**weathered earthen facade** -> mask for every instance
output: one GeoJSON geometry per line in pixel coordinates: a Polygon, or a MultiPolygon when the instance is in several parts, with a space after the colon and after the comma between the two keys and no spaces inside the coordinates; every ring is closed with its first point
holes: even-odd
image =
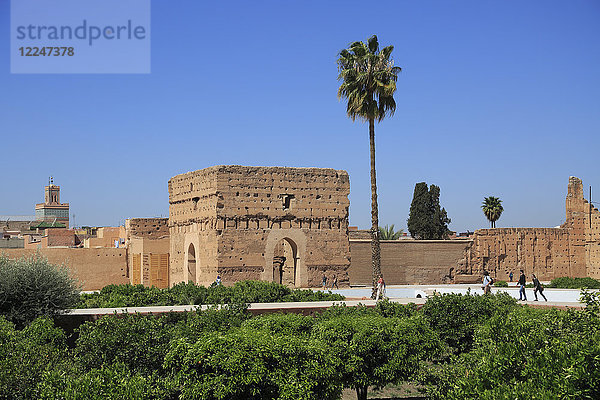
{"type": "Polygon", "coordinates": [[[297,287],[318,286],[323,274],[331,277],[336,274],[340,285],[347,285],[350,254],[348,237],[349,179],[347,172],[333,169],[266,167],[217,166],[175,176],[169,182],[170,276],[171,284],[183,281],[191,281],[201,284],[210,284],[219,273],[226,284],[250,278],[278,282],[297,287]]]}
{"type": "Polygon", "coordinates": [[[142,284],[146,286],[155,286],[159,288],[165,288],[169,287],[169,260],[170,242],[168,224],[168,218],[134,218],[132,219],[127,219],[125,224],[127,255],[127,261],[130,280],[131,284],[142,284]]]}
{"type": "Polygon", "coordinates": [[[559,228],[499,228],[476,230],[473,240],[473,244],[468,250],[458,269],[463,273],[469,275],[480,275],[485,269],[498,279],[507,280],[511,270],[516,276],[522,268],[528,277],[534,272],[542,281],[564,276],[600,278],[600,212],[584,199],[583,184],[579,178],[570,176],[566,201],[566,222],[559,228]]]}

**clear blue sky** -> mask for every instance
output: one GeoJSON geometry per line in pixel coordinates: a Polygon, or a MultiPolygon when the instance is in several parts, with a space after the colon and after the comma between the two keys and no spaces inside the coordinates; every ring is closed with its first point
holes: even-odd
{"type": "Polygon", "coordinates": [[[415,183],[423,181],[441,186],[441,202],[452,221],[450,229],[461,231],[489,226],[479,207],[485,195],[500,196],[506,209],[496,226],[555,226],[563,222],[568,176],[582,177],[586,188],[592,184],[600,202],[600,4],[597,0],[481,1],[244,1],[152,0],[152,73],[147,75],[10,75],[9,1],[0,0],[0,108],[0,214],[34,214],[34,204],[43,200],[43,187],[51,174],[62,188],[62,200],[70,203],[78,225],[115,225],[131,217],[168,215],[167,179],[177,174],[220,164],[330,167],[349,171],[351,182],[350,223],[367,229],[370,224],[368,125],[347,119],[344,103],[337,100],[336,54],[349,43],[377,34],[382,45],[393,44],[396,64],[404,68],[398,82],[396,115],[376,126],[380,222],[405,228],[415,183]]]}

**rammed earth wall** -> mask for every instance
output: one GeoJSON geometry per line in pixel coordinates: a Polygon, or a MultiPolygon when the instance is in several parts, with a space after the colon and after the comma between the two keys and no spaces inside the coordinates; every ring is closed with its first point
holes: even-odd
{"type": "Polygon", "coordinates": [[[348,237],[349,177],[345,171],[317,168],[253,167],[236,166],[217,166],[176,176],[169,181],[171,252],[170,274],[172,283],[191,280],[203,284],[210,284],[219,273],[226,284],[245,279],[258,279],[280,282],[293,286],[318,286],[323,274],[331,278],[336,275],[340,285],[347,285],[350,256],[348,237]]]}

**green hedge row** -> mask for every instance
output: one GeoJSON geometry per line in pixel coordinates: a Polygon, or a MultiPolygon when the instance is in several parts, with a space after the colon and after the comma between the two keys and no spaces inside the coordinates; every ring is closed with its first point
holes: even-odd
{"type": "MultiPolygon", "coordinates": [[[[81,325],[72,349],[67,347],[65,333],[46,319],[38,319],[21,331],[0,318],[0,398],[85,399],[339,399],[343,387],[355,390],[359,399],[366,399],[367,389],[430,376],[426,370],[433,365],[439,373],[453,366],[454,360],[478,349],[477,336],[480,329],[499,315],[504,315],[519,307],[514,300],[504,294],[484,296],[458,295],[433,296],[422,309],[388,302],[380,302],[375,308],[335,306],[314,317],[291,314],[276,314],[251,317],[243,305],[231,305],[221,309],[154,316],[137,315],[109,316],[81,325]]],[[[434,394],[436,385],[428,389],[434,394]]]]}
{"type": "Polygon", "coordinates": [[[554,288],[580,289],[584,288],[591,289],[600,289],[600,280],[594,279],[589,277],[581,278],[560,277],[551,280],[549,287],[554,288]]]}
{"type": "Polygon", "coordinates": [[[345,300],[344,296],[330,292],[314,291],[306,289],[291,289],[283,285],[271,282],[255,281],[240,281],[230,287],[219,285],[213,285],[209,287],[199,286],[192,283],[181,283],[166,289],[161,289],[139,285],[124,284],[120,285],[108,285],[98,292],[89,294],[82,294],[75,308],[99,308],[153,306],[216,304],[249,303],[284,302],[323,301],[327,300],[334,301],[345,300]]]}

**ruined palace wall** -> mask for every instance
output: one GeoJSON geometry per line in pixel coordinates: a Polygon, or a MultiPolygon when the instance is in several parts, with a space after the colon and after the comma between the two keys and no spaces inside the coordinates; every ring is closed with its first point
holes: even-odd
{"type": "Polygon", "coordinates": [[[585,264],[580,260],[583,248],[574,235],[572,229],[562,228],[495,228],[478,230],[475,232],[469,260],[470,274],[481,275],[485,269],[494,277],[501,280],[508,280],[508,276],[511,271],[518,276],[519,270],[523,269],[528,278],[534,273],[542,280],[550,280],[554,278],[563,276],[580,277],[586,276],[585,264]]]}
{"type": "Polygon", "coordinates": [[[216,212],[218,204],[218,197],[216,183],[218,170],[213,168],[177,175],[169,180],[169,222],[170,244],[170,265],[169,272],[171,285],[189,280],[187,264],[187,251],[192,244],[196,253],[196,282],[200,284],[208,284],[215,273],[217,269],[216,257],[217,253],[217,225],[216,212]]]}
{"type": "Polygon", "coordinates": [[[225,166],[219,167],[220,173],[217,179],[218,194],[223,207],[217,207],[217,221],[219,234],[219,273],[233,280],[248,279],[273,280],[273,253],[275,245],[286,238],[295,244],[297,253],[298,284],[305,286],[318,286],[323,274],[331,276],[336,274],[341,285],[348,283],[347,270],[349,263],[349,247],[347,234],[349,199],[349,178],[346,172],[333,169],[225,166]]]}
{"type": "Polygon", "coordinates": [[[347,233],[349,199],[349,178],[346,172],[331,169],[227,166],[217,166],[176,176],[169,181],[171,249],[171,282],[185,279],[186,259],[189,243],[197,243],[196,252],[202,252],[197,282],[207,284],[213,281],[217,273],[221,274],[225,285],[243,279],[273,280],[273,251],[278,242],[286,240],[295,248],[297,263],[296,285],[317,286],[323,273],[331,275],[337,274],[340,284],[348,283],[349,249],[347,233]]]}
{"type": "Polygon", "coordinates": [[[165,288],[169,286],[169,265],[170,241],[168,223],[168,218],[134,218],[125,220],[125,231],[126,243],[128,251],[128,266],[130,273],[130,283],[135,284],[142,284],[146,286],[155,286],[159,288],[165,288]]]}
{"type": "MultiPolygon", "coordinates": [[[[401,240],[397,241],[381,241],[381,269],[387,284],[439,284],[448,282],[451,268],[453,276],[464,257],[466,250],[471,244],[471,240],[401,240]]],[[[351,266],[349,270],[350,284],[363,284],[370,285],[372,281],[371,246],[370,240],[360,239],[351,239],[350,243],[351,257],[351,266]]]]}
{"type": "Polygon", "coordinates": [[[465,274],[480,275],[485,269],[498,279],[507,280],[511,270],[516,276],[522,268],[529,279],[533,272],[542,280],[550,280],[554,278],[566,276],[573,277],[583,277],[588,276],[600,278],[600,213],[585,200],[582,181],[576,177],[570,177],[565,204],[566,216],[565,223],[559,228],[498,228],[477,230],[474,235],[473,245],[466,253],[467,262],[463,270],[465,274]]]}
{"type": "MultiPolygon", "coordinates": [[[[37,250],[40,254],[48,259],[52,264],[65,264],[73,273],[75,278],[82,282],[82,290],[98,290],[109,284],[124,284],[130,282],[127,275],[126,254],[125,249],[107,248],[90,249],[82,248],[46,248],[37,250]]],[[[0,254],[5,254],[11,259],[34,255],[37,251],[33,249],[1,249],[0,254]]]]}
{"type": "Polygon", "coordinates": [[[125,230],[127,239],[134,237],[138,237],[150,239],[160,239],[169,235],[168,218],[132,218],[125,221],[125,230]]]}
{"type": "MultiPolygon", "coordinates": [[[[590,219],[587,220],[586,249],[585,257],[587,269],[587,276],[597,279],[600,279],[600,211],[596,208],[592,206],[591,211],[591,225],[590,223],[590,219]]],[[[588,212],[588,218],[589,216],[589,211],[588,212]]],[[[588,205],[587,204],[589,210],[589,204],[588,205]]]]}
{"type": "Polygon", "coordinates": [[[570,176],[568,192],[566,200],[566,221],[563,227],[569,227],[573,232],[573,241],[579,251],[576,253],[576,261],[580,264],[585,264],[587,276],[595,278],[600,278],[600,212],[584,198],[583,187],[582,181],[578,178],[570,176]]]}

